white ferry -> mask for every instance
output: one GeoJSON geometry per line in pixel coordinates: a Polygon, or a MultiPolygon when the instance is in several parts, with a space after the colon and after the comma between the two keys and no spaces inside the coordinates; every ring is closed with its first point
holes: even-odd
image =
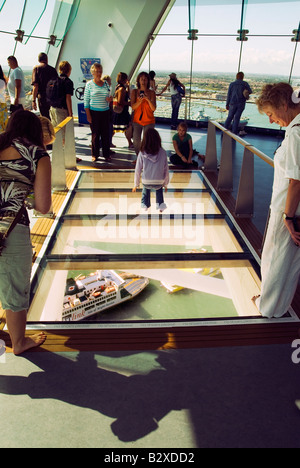
{"type": "Polygon", "coordinates": [[[79,321],[122,303],[136,296],[145,289],[149,283],[149,279],[131,274],[119,274],[112,270],[98,270],[87,276],[81,275],[75,278],[69,278],[67,281],[62,314],[62,321],[79,321]]]}

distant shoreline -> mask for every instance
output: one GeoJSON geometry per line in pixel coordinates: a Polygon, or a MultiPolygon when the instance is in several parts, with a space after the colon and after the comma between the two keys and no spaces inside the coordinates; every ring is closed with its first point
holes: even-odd
{"type": "MultiPolygon", "coordinates": [[[[285,81],[289,78],[287,75],[273,74],[249,73],[245,73],[245,79],[247,78],[249,79],[253,77],[260,79],[266,79],[271,78],[276,80],[276,81],[280,80],[285,81]]],[[[193,71],[193,77],[208,76],[222,76],[228,78],[235,78],[236,72],[226,72],[204,71],[193,71]]],[[[170,70],[154,70],[157,76],[161,77],[164,76],[168,77],[171,72],[170,70]]],[[[177,74],[182,77],[182,76],[186,75],[190,76],[190,71],[186,70],[173,70],[173,72],[177,74]]],[[[31,67],[29,66],[21,66],[23,72],[27,74],[32,72],[35,65],[31,67]]],[[[9,70],[7,67],[2,67],[5,74],[7,74],[9,70]]],[[[294,76],[292,80],[300,80],[300,76],[294,76]]],[[[143,69],[142,69],[139,71],[148,71],[143,69]]]]}

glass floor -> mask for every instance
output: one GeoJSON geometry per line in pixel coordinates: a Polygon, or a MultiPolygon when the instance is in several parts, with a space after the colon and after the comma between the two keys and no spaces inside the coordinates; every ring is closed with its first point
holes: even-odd
{"type": "Polygon", "coordinates": [[[33,267],[31,301],[28,317],[28,325],[45,323],[46,326],[110,327],[159,326],[172,323],[176,326],[226,322],[263,319],[250,299],[260,291],[259,266],[247,243],[207,184],[201,172],[171,172],[168,190],[164,195],[167,208],[162,214],[156,209],[155,192],[151,194],[151,207],[146,213],[140,206],[141,190],[132,193],[134,170],[80,171],[50,232],[44,247],[33,267]]]}

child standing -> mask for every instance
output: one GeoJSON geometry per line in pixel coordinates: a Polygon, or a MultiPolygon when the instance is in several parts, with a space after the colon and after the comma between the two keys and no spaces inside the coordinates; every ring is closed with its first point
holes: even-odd
{"type": "Polygon", "coordinates": [[[185,122],[180,122],[177,128],[177,132],[172,138],[174,150],[177,153],[170,156],[170,162],[174,165],[179,166],[185,168],[190,168],[193,166],[198,166],[197,162],[192,160],[193,152],[193,146],[192,139],[191,135],[187,133],[187,126],[185,122]]]}
{"type": "Polygon", "coordinates": [[[142,196],[141,205],[146,211],[151,205],[150,197],[152,188],[156,191],[156,208],[163,212],[166,208],[166,204],[164,203],[163,190],[164,186],[166,192],[169,181],[169,172],[166,151],[162,148],[160,134],[153,128],[149,128],[145,133],[142,142],[135,169],[135,185],[132,191],[136,193],[136,188],[139,187],[141,174],[142,174],[143,191],[142,196]]]}

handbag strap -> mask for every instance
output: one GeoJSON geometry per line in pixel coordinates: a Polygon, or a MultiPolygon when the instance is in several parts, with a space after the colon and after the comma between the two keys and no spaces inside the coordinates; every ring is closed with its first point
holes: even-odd
{"type": "MultiPolygon", "coordinates": [[[[4,234],[1,235],[1,240],[3,240],[7,239],[9,235],[17,224],[21,218],[24,212],[26,211],[25,204],[26,199],[30,190],[28,189],[25,196],[21,207],[17,213],[13,220],[4,234]]],[[[0,257],[4,247],[3,244],[0,249],[0,257]]]]}
{"type": "Polygon", "coordinates": [[[6,238],[7,238],[14,228],[20,219],[23,214],[23,213],[25,209],[25,201],[24,201],[21,208],[20,208],[18,212],[14,218],[12,222],[5,233],[3,237],[6,238]]]}
{"type": "Polygon", "coordinates": [[[12,231],[20,219],[25,209],[25,201],[24,201],[21,208],[20,209],[17,214],[14,218],[12,222],[8,228],[5,233],[0,233],[0,257],[1,257],[3,249],[5,248],[4,242],[3,241],[8,238],[9,235],[12,231]]]}

